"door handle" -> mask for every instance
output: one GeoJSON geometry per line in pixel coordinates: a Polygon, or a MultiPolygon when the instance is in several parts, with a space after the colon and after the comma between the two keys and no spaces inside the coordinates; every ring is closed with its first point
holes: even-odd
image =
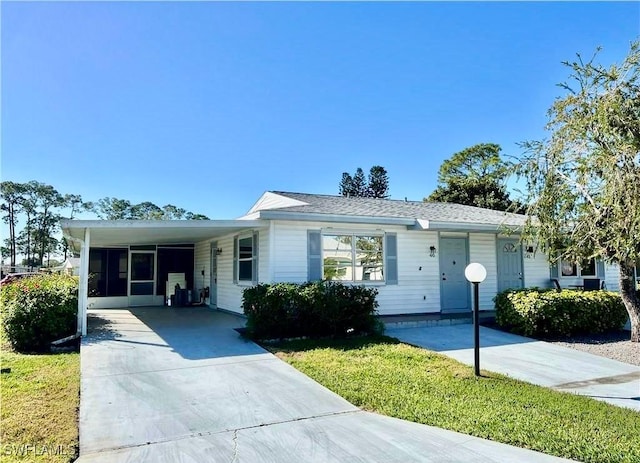
{"type": "Polygon", "coordinates": [[[446,278],[445,273],[442,273],[442,280],[446,280],[446,278]]]}

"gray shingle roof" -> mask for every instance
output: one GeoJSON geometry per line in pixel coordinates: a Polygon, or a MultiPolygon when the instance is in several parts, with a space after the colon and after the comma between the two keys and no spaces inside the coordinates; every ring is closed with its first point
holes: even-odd
{"type": "Polygon", "coordinates": [[[302,205],[279,208],[275,210],[286,212],[324,214],[371,217],[408,218],[438,222],[449,222],[460,223],[519,226],[524,224],[526,216],[470,206],[448,203],[393,200],[386,199],[366,198],[313,194],[272,191],[272,193],[307,203],[302,205]]]}

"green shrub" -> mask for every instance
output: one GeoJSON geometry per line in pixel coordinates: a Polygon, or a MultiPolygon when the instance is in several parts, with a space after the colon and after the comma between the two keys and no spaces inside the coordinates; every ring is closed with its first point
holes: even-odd
{"type": "Polygon", "coordinates": [[[530,336],[551,337],[598,333],[622,328],[627,319],[627,312],[618,293],[606,291],[578,291],[564,290],[560,292],[535,288],[517,290],[507,290],[494,297],[497,324],[515,333],[530,336]]]}
{"type": "Polygon", "coordinates": [[[51,342],[75,333],[77,322],[78,278],[60,275],[38,275],[33,277],[26,278],[4,285],[0,290],[0,301],[2,305],[2,322],[6,337],[14,349],[23,352],[39,352],[48,351],[51,342]]]}
{"type": "Polygon", "coordinates": [[[380,333],[382,325],[377,319],[376,312],[378,305],[376,300],[377,289],[360,286],[347,285],[337,282],[316,282],[300,284],[288,283],[265,284],[245,289],[243,293],[243,309],[247,319],[247,329],[250,336],[258,339],[300,337],[304,336],[315,337],[331,336],[340,337],[355,333],[380,333]]]}

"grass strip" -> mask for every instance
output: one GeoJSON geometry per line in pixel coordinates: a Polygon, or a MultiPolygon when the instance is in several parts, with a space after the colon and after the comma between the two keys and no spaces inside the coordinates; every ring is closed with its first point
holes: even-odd
{"type": "Polygon", "coordinates": [[[0,416],[0,458],[2,462],[71,462],[77,457],[78,445],[78,417],[80,374],[80,355],[76,353],[41,355],[26,355],[4,350],[0,355],[1,364],[3,369],[11,368],[9,373],[2,373],[0,380],[0,390],[2,401],[0,416]]]}
{"type": "Polygon", "coordinates": [[[264,346],[279,357],[358,407],[385,415],[434,426],[562,457],[593,463],[640,462],[640,413],[581,396],[556,391],[485,371],[482,378],[475,378],[472,368],[437,353],[407,345],[388,337],[367,337],[347,340],[299,340],[264,346]]]}

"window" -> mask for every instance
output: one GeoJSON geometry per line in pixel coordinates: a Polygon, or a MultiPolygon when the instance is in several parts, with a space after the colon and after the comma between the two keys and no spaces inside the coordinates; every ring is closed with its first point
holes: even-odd
{"type": "Polygon", "coordinates": [[[322,235],[322,244],[323,279],[331,281],[384,281],[383,244],[383,235],[377,235],[339,234],[341,235],[322,235]]]}
{"type": "Polygon", "coordinates": [[[137,281],[149,281],[154,280],[154,266],[155,254],[151,252],[138,253],[131,252],[131,279],[137,281]]]}
{"type": "Polygon", "coordinates": [[[596,262],[593,258],[583,262],[579,265],[571,261],[563,258],[560,262],[560,275],[563,277],[594,277],[597,275],[596,266],[596,262]]]}
{"type": "Polygon", "coordinates": [[[89,297],[127,296],[128,249],[100,248],[91,248],[89,255],[89,297]]]}
{"type": "Polygon", "coordinates": [[[234,249],[234,282],[252,282],[257,281],[257,234],[252,235],[242,235],[235,238],[234,249]]]}

